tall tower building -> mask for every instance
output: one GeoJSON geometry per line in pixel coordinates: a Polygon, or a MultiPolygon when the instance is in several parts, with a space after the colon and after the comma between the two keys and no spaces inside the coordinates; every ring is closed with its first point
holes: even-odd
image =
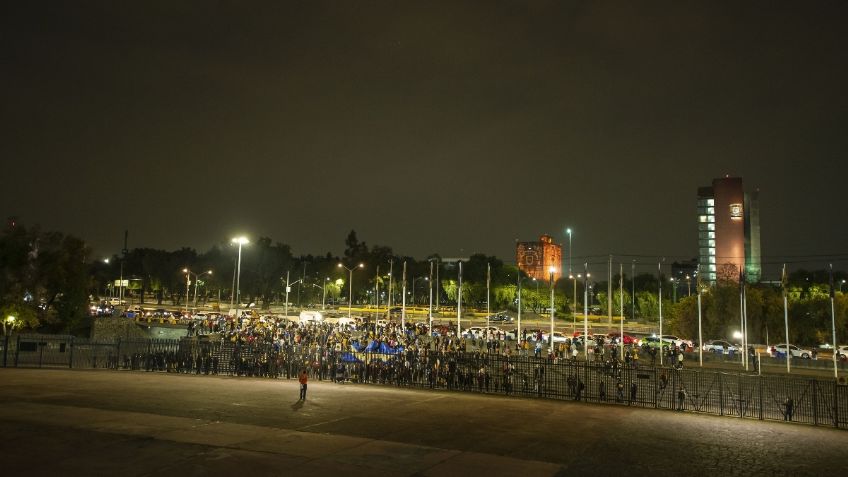
{"type": "Polygon", "coordinates": [[[699,241],[699,257],[698,272],[702,281],[711,284],[719,280],[738,280],[740,273],[744,271],[749,282],[759,281],[761,273],[760,238],[758,191],[749,194],[744,191],[742,178],[727,176],[723,178],[714,179],[711,186],[699,187],[697,204],[699,241]]]}
{"type": "Polygon", "coordinates": [[[549,280],[551,267],[554,269],[554,280],[558,280],[562,275],[562,246],[553,242],[552,236],[547,235],[542,235],[538,242],[516,242],[516,261],[520,270],[524,272],[529,276],[538,280],[549,280]]]}

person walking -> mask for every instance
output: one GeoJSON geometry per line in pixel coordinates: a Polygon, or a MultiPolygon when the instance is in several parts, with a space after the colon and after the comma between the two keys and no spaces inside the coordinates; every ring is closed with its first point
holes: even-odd
{"type": "Polygon", "coordinates": [[[300,390],[300,396],[299,400],[305,401],[306,399],[308,376],[307,372],[305,368],[303,368],[299,376],[300,390]]]}
{"type": "Polygon", "coordinates": [[[677,400],[678,402],[677,411],[684,411],[686,393],[685,389],[682,387],[678,390],[677,395],[677,400]]]}
{"type": "Polygon", "coordinates": [[[792,418],[794,410],[794,401],[791,397],[787,397],[783,404],[784,408],[784,421],[792,421],[792,418]]]}
{"type": "Polygon", "coordinates": [[[683,369],[684,363],[684,355],[682,351],[680,351],[677,356],[677,368],[679,369],[683,369]]]}
{"type": "Polygon", "coordinates": [[[632,403],[636,403],[637,399],[637,394],[638,390],[636,382],[632,382],[630,386],[630,399],[628,403],[628,407],[632,403]]]}

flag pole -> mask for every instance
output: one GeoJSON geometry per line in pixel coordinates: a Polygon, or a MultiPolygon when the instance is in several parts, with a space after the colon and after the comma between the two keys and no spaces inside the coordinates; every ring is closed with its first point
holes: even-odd
{"type": "Polygon", "coordinates": [[[789,338],[788,315],[788,304],[786,287],[787,283],[786,270],[786,266],[784,263],[782,274],[783,301],[784,309],[786,349],[786,357],[787,373],[791,373],[791,355],[789,347],[789,338]]]}
{"type": "Polygon", "coordinates": [[[829,264],[830,299],[832,322],[833,344],[833,355],[834,373],[834,377],[838,379],[838,362],[837,358],[838,354],[837,339],[835,321],[835,295],[833,273],[833,268],[832,264],[829,264]]]}

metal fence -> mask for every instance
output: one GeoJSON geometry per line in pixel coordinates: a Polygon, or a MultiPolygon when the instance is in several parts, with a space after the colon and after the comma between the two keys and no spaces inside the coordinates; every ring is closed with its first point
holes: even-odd
{"type": "Polygon", "coordinates": [[[612,361],[606,363],[514,356],[485,352],[408,352],[400,354],[340,353],[314,346],[237,343],[199,338],[186,338],[179,340],[139,340],[99,342],[67,336],[47,335],[13,335],[0,340],[2,365],[9,367],[42,367],[97,368],[295,379],[300,369],[307,369],[314,379],[428,389],[502,394],[533,398],[573,400],[767,420],[781,420],[848,428],[848,387],[833,380],[791,376],[760,375],[697,369],[679,369],[641,365],[635,367],[612,361]]]}

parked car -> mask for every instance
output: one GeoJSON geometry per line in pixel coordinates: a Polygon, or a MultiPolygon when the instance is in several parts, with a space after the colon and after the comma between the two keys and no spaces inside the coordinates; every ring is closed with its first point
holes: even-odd
{"type": "MultiPolygon", "coordinates": [[[[584,343],[584,335],[581,334],[572,338],[572,343],[576,343],[583,347],[584,343]]],[[[597,343],[596,340],[592,337],[591,336],[585,344],[590,347],[595,347],[597,343]]]]}
{"type": "Polygon", "coordinates": [[[513,318],[508,315],[504,313],[497,313],[499,314],[491,315],[489,316],[489,320],[492,322],[510,322],[514,321],[513,318]]]}
{"type": "Polygon", "coordinates": [[[665,337],[661,339],[654,335],[641,339],[639,343],[642,348],[658,348],[662,347],[663,350],[667,350],[676,345],[673,341],[665,337]]]}
{"type": "Polygon", "coordinates": [[[739,345],[734,345],[729,342],[721,340],[709,340],[701,347],[705,351],[712,352],[717,354],[721,354],[727,352],[733,352],[735,353],[739,351],[739,345]]]}
{"type": "MultiPolygon", "coordinates": [[[[624,345],[631,345],[635,344],[638,340],[633,336],[625,333],[623,336],[623,341],[624,345]]],[[[619,333],[609,333],[607,336],[610,343],[615,344],[619,344],[619,333]]]]}
{"type": "MultiPolygon", "coordinates": [[[[812,351],[807,349],[803,349],[789,343],[788,348],[790,353],[793,358],[798,357],[805,359],[810,359],[812,356],[812,351]]],[[[769,353],[774,357],[777,355],[781,355],[785,356],[787,352],[787,344],[777,344],[769,348],[769,353]]]]}
{"type": "Polygon", "coordinates": [[[686,340],[678,337],[674,335],[662,335],[663,341],[669,341],[675,346],[679,348],[684,351],[688,350],[693,348],[693,344],[691,340],[686,340]]]}

